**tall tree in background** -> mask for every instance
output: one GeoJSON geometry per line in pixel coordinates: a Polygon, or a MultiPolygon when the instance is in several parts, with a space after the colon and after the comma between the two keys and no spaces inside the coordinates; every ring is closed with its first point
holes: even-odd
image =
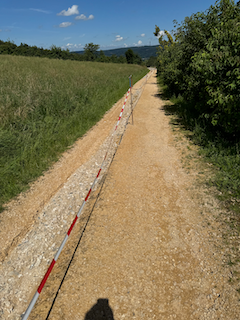
{"type": "Polygon", "coordinates": [[[128,49],[125,53],[126,59],[128,64],[133,64],[134,62],[134,57],[135,55],[132,49],[128,49]]]}
{"type": "Polygon", "coordinates": [[[137,54],[134,53],[132,49],[128,49],[125,53],[126,59],[128,64],[141,64],[142,62],[142,61],[141,57],[137,54]]]}
{"type": "Polygon", "coordinates": [[[93,61],[96,60],[97,56],[97,50],[98,50],[100,46],[96,44],[91,43],[87,43],[89,44],[86,44],[84,48],[84,52],[85,60],[89,61],[93,61]]]}

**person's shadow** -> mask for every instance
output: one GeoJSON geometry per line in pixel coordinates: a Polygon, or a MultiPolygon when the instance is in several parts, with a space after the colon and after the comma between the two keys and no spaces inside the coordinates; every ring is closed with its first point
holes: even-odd
{"type": "Polygon", "coordinates": [[[113,313],[113,312],[110,306],[109,305],[108,299],[98,299],[96,304],[87,312],[85,317],[84,320],[114,320],[113,313]]]}

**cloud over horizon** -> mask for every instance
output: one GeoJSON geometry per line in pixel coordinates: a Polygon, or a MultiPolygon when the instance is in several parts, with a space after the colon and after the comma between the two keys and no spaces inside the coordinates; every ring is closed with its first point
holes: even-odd
{"type": "Polygon", "coordinates": [[[123,39],[124,38],[119,35],[116,35],[115,41],[122,41],[123,39]]]}
{"type": "Polygon", "coordinates": [[[79,44],[67,43],[67,45],[60,47],[63,49],[76,50],[74,51],[81,49],[85,48],[84,47],[81,43],[79,44]]]}
{"type": "Polygon", "coordinates": [[[142,41],[140,39],[137,43],[133,43],[133,46],[141,46],[142,45],[142,41]]]}

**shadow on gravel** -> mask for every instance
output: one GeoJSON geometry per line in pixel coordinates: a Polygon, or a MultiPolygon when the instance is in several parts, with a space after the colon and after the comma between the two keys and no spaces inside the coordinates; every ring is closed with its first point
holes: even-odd
{"type": "Polygon", "coordinates": [[[169,106],[169,101],[170,97],[168,97],[165,93],[159,92],[160,93],[154,94],[152,96],[160,99],[164,101],[166,101],[166,102],[169,106]]]}
{"type": "Polygon", "coordinates": [[[113,313],[113,312],[110,306],[109,305],[108,299],[98,299],[96,304],[88,311],[84,319],[85,320],[114,320],[113,313]]]}
{"type": "Polygon", "coordinates": [[[158,93],[159,94],[154,94],[151,96],[162,99],[162,94],[158,93]]]}

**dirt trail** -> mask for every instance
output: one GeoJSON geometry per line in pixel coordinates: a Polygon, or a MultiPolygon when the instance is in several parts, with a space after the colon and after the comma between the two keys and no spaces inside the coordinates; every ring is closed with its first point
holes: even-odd
{"type": "MultiPolygon", "coordinates": [[[[7,210],[0,214],[0,232],[1,236],[0,241],[0,264],[4,261],[5,257],[9,255],[12,250],[18,245],[34,224],[40,213],[40,212],[50,200],[63,186],[67,180],[75,171],[95,154],[110,132],[117,119],[125,97],[118,101],[96,126],[93,127],[84,137],[80,139],[74,144],[73,148],[63,154],[60,160],[48,171],[41,177],[37,181],[32,184],[29,191],[21,194],[14,200],[7,204],[7,210]]],[[[137,89],[141,84],[141,82],[136,85],[137,89]]]]}
{"type": "MultiPolygon", "coordinates": [[[[49,317],[49,319],[95,320],[100,319],[118,320],[123,319],[222,319],[239,320],[240,308],[238,293],[228,284],[229,275],[227,269],[223,267],[221,251],[214,247],[211,234],[204,225],[201,200],[196,196],[192,178],[183,169],[181,163],[181,155],[174,146],[173,135],[169,125],[169,120],[164,113],[163,102],[159,99],[155,74],[148,81],[141,98],[134,112],[134,125],[129,125],[109,171],[106,180],[83,237],[49,317]]],[[[97,194],[95,192],[82,220],[52,274],[29,319],[45,319],[54,297],[53,293],[57,288],[65,271],[80,232],[97,194]]],[[[220,238],[216,230],[215,237],[220,238]]]]}
{"type": "MultiPolygon", "coordinates": [[[[101,175],[98,180],[97,186],[101,181],[112,157],[117,141],[125,129],[125,125],[131,110],[130,99],[128,99],[122,119],[114,136],[113,142],[109,150],[109,142],[115,129],[116,123],[125,98],[117,102],[98,124],[91,129],[83,138],[76,142],[72,149],[65,153],[57,163],[31,186],[29,191],[20,195],[17,199],[8,204],[8,210],[1,213],[0,222],[0,319],[7,319],[11,320],[20,319],[21,314],[25,311],[30,300],[37,288],[71,224],[91,185],[108,150],[108,156],[104,164],[101,175]]],[[[146,76],[133,86],[133,102],[135,105],[141,94],[146,76]]],[[[77,233],[81,229],[84,218],[84,213],[75,228],[77,233]]]]}

